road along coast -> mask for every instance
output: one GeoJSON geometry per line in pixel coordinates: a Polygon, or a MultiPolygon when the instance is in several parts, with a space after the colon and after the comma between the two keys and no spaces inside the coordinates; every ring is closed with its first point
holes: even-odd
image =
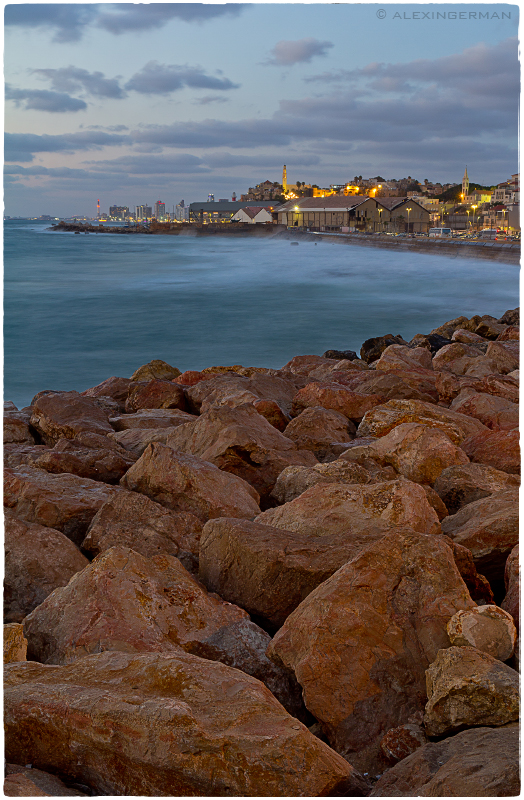
{"type": "Polygon", "coordinates": [[[187,372],[155,359],[125,377],[111,377],[84,391],[41,391],[26,409],[4,404],[5,618],[4,622],[6,794],[186,796],[510,796],[519,795],[519,685],[518,448],[519,309],[501,316],[460,316],[408,341],[384,331],[363,343],[359,354],[345,349],[295,356],[279,370],[225,364],[187,372]]]}
{"type": "Polygon", "coordinates": [[[245,223],[212,225],[152,223],[150,227],[141,226],[133,227],[93,225],[81,223],[70,223],[61,221],[50,229],[59,232],[164,235],[200,236],[227,235],[289,238],[294,241],[311,241],[332,243],[443,255],[451,258],[458,257],[479,258],[515,264],[519,264],[521,250],[519,242],[472,242],[450,239],[408,238],[374,235],[311,232],[297,229],[292,230],[280,225],[250,224],[245,223]]]}

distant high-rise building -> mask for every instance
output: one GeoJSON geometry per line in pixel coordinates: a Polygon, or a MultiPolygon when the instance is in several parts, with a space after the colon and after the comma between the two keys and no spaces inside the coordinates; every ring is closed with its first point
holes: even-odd
{"type": "Polygon", "coordinates": [[[129,208],[121,206],[110,206],[109,211],[109,215],[111,219],[123,220],[129,217],[129,208]]]}
{"type": "Polygon", "coordinates": [[[136,217],[137,221],[140,220],[146,220],[152,218],[152,208],[146,205],[141,205],[136,207],[136,217]]]}
{"type": "Polygon", "coordinates": [[[209,194],[208,197],[208,202],[215,202],[214,194],[209,194]]]}
{"type": "Polygon", "coordinates": [[[160,220],[166,217],[166,209],[165,202],[157,201],[154,207],[154,215],[155,219],[160,220]]]}
{"type": "Polygon", "coordinates": [[[186,221],[188,219],[189,207],[186,208],[183,198],[176,206],[175,215],[175,219],[180,222],[186,221]]]}

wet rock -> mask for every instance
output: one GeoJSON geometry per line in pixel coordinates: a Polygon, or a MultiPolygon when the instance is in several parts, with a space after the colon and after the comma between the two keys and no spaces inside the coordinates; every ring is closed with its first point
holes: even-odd
{"type": "Polygon", "coordinates": [[[10,511],[6,511],[4,518],[4,621],[9,622],[20,622],[56,588],[66,585],[72,576],[83,569],[89,562],[74,544],[62,533],[51,528],[17,519],[10,511]]]}
{"type": "Polygon", "coordinates": [[[520,458],[519,435],[518,430],[504,431],[492,431],[486,430],[462,441],[460,446],[466,453],[472,462],[488,465],[505,472],[512,474],[520,474],[520,458]]]}
{"type": "Polygon", "coordinates": [[[297,416],[305,409],[309,407],[321,407],[338,412],[350,420],[360,420],[367,411],[384,402],[383,396],[369,394],[365,395],[350,391],[340,384],[333,382],[317,382],[306,386],[295,395],[292,406],[292,416],[297,416]]]}
{"type": "Polygon", "coordinates": [[[429,504],[422,487],[405,479],[367,485],[334,483],[328,484],[322,483],[312,486],[295,499],[282,505],[259,514],[255,521],[288,530],[319,536],[339,532],[345,528],[362,532],[372,526],[374,520],[380,520],[390,526],[407,526],[422,533],[440,533],[440,525],[436,514],[429,504]]]}
{"type": "Polygon", "coordinates": [[[517,636],[517,632],[511,615],[495,605],[484,605],[470,610],[457,612],[448,623],[447,630],[452,646],[471,646],[501,661],[507,661],[514,653],[517,636]]]}
{"type": "Polygon", "coordinates": [[[520,792],[520,753],[518,724],[500,728],[482,727],[464,731],[441,741],[426,744],[384,774],[376,784],[370,796],[399,797],[481,797],[518,796],[520,792]]]}
{"type": "Polygon", "coordinates": [[[68,474],[54,475],[37,468],[27,466],[12,470],[4,469],[4,506],[12,510],[15,516],[27,522],[32,522],[61,531],[76,544],[80,545],[92,519],[101,506],[120,490],[100,482],[68,474]]]}
{"type": "Polygon", "coordinates": [[[142,409],[134,413],[124,414],[112,417],[109,420],[114,430],[118,432],[128,430],[142,429],[167,428],[176,427],[187,422],[195,421],[195,416],[179,409],[162,409],[142,409]]]}
{"type": "Polygon", "coordinates": [[[140,655],[111,652],[87,657],[67,666],[46,666],[35,663],[9,665],[5,693],[7,759],[42,766],[88,784],[99,794],[157,796],[167,795],[306,796],[365,794],[369,789],[364,779],[341,758],[286,712],[262,683],[227,666],[185,653],[140,655]]]}
{"type": "Polygon", "coordinates": [[[367,340],[361,345],[360,356],[362,360],[369,364],[379,359],[386,348],[393,344],[407,345],[408,343],[400,336],[393,336],[392,334],[388,334],[380,337],[373,337],[367,340]]]}
{"type": "Polygon", "coordinates": [[[438,536],[427,536],[410,531],[394,531],[373,544],[312,591],[289,617],[273,639],[268,650],[270,658],[294,671],[303,689],[304,703],[322,725],[332,747],[345,756],[354,766],[375,776],[388,764],[379,744],[389,730],[408,722],[411,716],[422,711],[426,700],[424,671],[434,659],[439,649],[449,645],[445,624],[456,611],[474,606],[454,563],[452,552],[438,536]]]}
{"type": "Polygon", "coordinates": [[[495,658],[473,647],[452,647],[439,651],[435,660],[426,671],[428,702],[425,709],[424,722],[426,733],[430,736],[439,736],[468,727],[487,725],[497,727],[519,719],[519,677],[517,672],[495,658]]]}
{"type": "Polygon", "coordinates": [[[178,377],[181,373],[177,368],[171,366],[164,361],[156,359],[142,366],[135,371],[131,377],[132,381],[146,382],[154,379],[170,381],[178,377]]]}
{"type": "Polygon", "coordinates": [[[446,467],[435,482],[433,487],[448,509],[450,514],[454,514],[461,508],[468,504],[502,491],[518,487],[520,483],[519,477],[514,476],[490,466],[482,464],[473,464],[472,463],[446,467]]]}
{"type": "Polygon", "coordinates": [[[382,437],[402,423],[413,422],[440,429],[456,444],[460,444],[462,440],[479,432],[487,429],[480,421],[468,415],[416,400],[392,400],[366,413],[357,430],[357,437],[364,437],[371,436],[382,437]]]}
{"type": "MultiPolygon", "coordinates": [[[[233,409],[226,406],[209,410],[194,422],[177,428],[166,441],[170,446],[185,453],[190,453],[216,465],[223,471],[237,476],[248,482],[265,502],[269,495],[280,472],[288,465],[313,465],[318,461],[309,450],[299,450],[291,440],[278,431],[260,415],[252,405],[244,405],[233,409]]],[[[222,514],[226,516],[237,516],[233,514],[222,514]]]]}
{"type": "Polygon", "coordinates": [[[450,410],[476,418],[484,424],[489,430],[512,430],[518,427],[519,421],[519,406],[503,398],[484,393],[476,393],[469,390],[461,392],[451,403],[450,410]]]}
{"type": "Polygon", "coordinates": [[[108,413],[100,405],[96,398],[86,397],[75,391],[69,392],[54,392],[41,394],[35,402],[32,408],[31,423],[46,444],[53,445],[60,439],[64,438],[71,439],[81,432],[91,432],[104,435],[113,432],[108,420],[108,413]]]}
{"type": "Polygon", "coordinates": [[[187,570],[193,572],[198,569],[198,551],[202,522],[194,515],[186,512],[178,513],[170,511],[144,495],[122,489],[117,495],[106,502],[94,516],[82,545],[82,549],[95,556],[114,546],[128,547],[148,558],[161,554],[167,554],[177,557],[187,570]]]}
{"type": "Polygon", "coordinates": [[[138,411],[142,409],[177,409],[182,411],[186,411],[186,401],[183,388],[169,380],[152,379],[146,383],[139,383],[130,389],[125,405],[125,410],[130,413],[138,411]]]}
{"type": "Polygon", "coordinates": [[[124,488],[144,494],[165,507],[178,512],[189,512],[204,522],[208,519],[223,516],[252,518],[259,512],[257,492],[245,481],[235,475],[229,474],[219,469],[215,465],[195,456],[180,452],[160,443],[151,443],[122,479],[121,484],[124,488]]]}
{"type": "Polygon", "coordinates": [[[343,415],[338,412],[318,406],[306,408],[286,426],[285,435],[294,442],[299,450],[311,450],[318,459],[328,457],[332,452],[332,443],[342,443],[351,441],[356,431],[354,424],[343,415]]]}
{"type": "Polygon", "coordinates": [[[3,660],[4,664],[8,663],[26,661],[27,647],[28,643],[24,636],[22,624],[12,622],[3,626],[3,660]]]}
{"type": "Polygon", "coordinates": [[[519,545],[517,544],[511,551],[506,561],[504,578],[506,591],[505,598],[500,606],[511,615],[518,631],[520,628],[520,577],[519,554],[519,545]]]}
{"type": "Polygon", "coordinates": [[[441,523],[442,531],[456,542],[468,548],[472,553],[477,570],[491,582],[503,582],[505,564],[507,557],[518,541],[518,490],[514,489],[493,494],[488,497],[468,504],[455,514],[447,517],[441,523]]]}
{"type": "Polygon", "coordinates": [[[286,467],[279,476],[271,495],[279,504],[287,503],[299,496],[310,487],[319,483],[332,483],[365,484],[372,483],[373,479],[368,471],[361,465],[343,460],[336,460],[326,464],[318,464],[312,467],[286,467]]]}

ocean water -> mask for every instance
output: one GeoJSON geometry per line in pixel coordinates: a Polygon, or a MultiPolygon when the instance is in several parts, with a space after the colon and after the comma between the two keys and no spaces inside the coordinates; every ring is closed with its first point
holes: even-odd
{"type": "Polygon", "coordinates": [[[287,239],[171,236],[54,233],[48,230],[50,222],[6,221],[4,231],[4,398],[23,408],[41,389],[84,390],[114,375],[128,377],[142,364],[160,358],[183,371],[217,365],[281,367],[296,354],[321,354],[328,349],[358,349],[368,337],[392,333],[409,340],[417,333],[426,333],[457,315],[491,314],[497,317],[518,305],[518,266],[482,260],[457,258],[335,244],[302,242],[296,248],[287,239]]]}

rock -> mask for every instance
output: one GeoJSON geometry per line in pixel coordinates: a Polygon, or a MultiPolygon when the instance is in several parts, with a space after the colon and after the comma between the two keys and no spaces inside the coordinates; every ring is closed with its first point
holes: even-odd
{"type": "Polygon", "coordinates": [[[482,392],[500,397],[515,403],[519,403],[519,381],[509,375],[491,374],[483,377],[481,380],[475,381],[471,388],[478,392],[482,392]]]}
{"type": "Polygon", "coordinates": [[[354,360],[358,359],[357,352],[350,350],[339,351],[341,350],[328,350],[323,354],[322,358],[341,360],[354,360]]]}
{"type": "Polygon", "coordinates": [[[172,426],[170,427],[146,428],[130,428],[126,430],[122,430],[109,435],[113,440],[138,458],[144,452],[148,445],[154,442],[158,442],[165,444],[169,436],[178,426],[172,426]]]}
{"type": "Polygon", "coordinates": [[[320,381],[327,381],[344,382],[339,381],[340,377],[346,377],[352,374],[368,370],[368,365],[363,361],[359,359],[353,360],[344,359],[321,365],[310,371],[308,377],[320,381]]]}
{"type": "Polygon", "coordinates": [[[289,421],[289,417],[286,416],[276,401],[272,400],[256,400],[252,403],[258,413],[262,415],[271,425],[281,432],[284,431],[289,421]]]}
{"type": "Polygon", "coordinates": [[[209,380],[215,377],[211,374],[193,370],[183,372],[181,375],[173,379],[173,382],[186,387],[193,386],[202,380],[209,380]]]}
{"type": "Polygon", "coordinates": [[[433,366],[430,352],[425,347],[418,347],[412,348],[408,346],[394,344],[388,346],[382,353],[375,366],[376,370],[387,372],[393,370],[426,370],[433,371],[433,366]]]}
{"type": "Polygon", "coordinates": [[[309,384],[298,392],[293,399],[292,410],[292,416],[298,416],[305,408],[318,406],[338,412],[350,420],[360,420],[367,411],[384,402],[384,398],[379,395],[365,395],[350,391],[340,384],[333,382],[318,382],[309,384]]]}
{"type": "Polygon", "coordinates": [[[457,611],[475,606],[455,566],[451,550],[438,536],[428,536],[410,531],[393,531],[366,549],[311,592],[287,619],[270,644],[268,654],[270,658],[294,671],[303,691],[305,705],[322,725],[332,747],[356,767],[375,776],[387,765],[380,744],[387,731],[410,721],[410,716],[422,712],[425,701],[425,671],[440,649],[449,645],[446,629],[447,620],[457,611]]]}
{"type": "Polygon", "coordinates": [[[453,646],[439,651],[435,660],[426,671],[428,702],[425,709],[424,722],[426,733],[430,736],[439,736],[468,727],[487,725],[497,727],[519,719],[519,676],[517,672],[490,655],[470,646],[460,647],[453,646]]]}
{"type": "MultiPolygon", "coordinates": [[[[279,432],[258,413],[252,405],[244,405],[233,409],[226,406],[209,410],[194,422],[177,428],[166,441],[169,446],[186,453],[190,453],[216,465],[221,470],[239,477],[251,484],[265,503],[280,472],[288,465],[313,465],[318,461],[310,451],[298,450],[294,442],[279,432]]],[[[234,514],[222,514],[226,516],[237,516],[234,514]]]]}
{"type": "Polygon", "coordinates": [[[82,545],[82,549],[95,556],[114,546],[128,547],[147,558],[162,554],[176,556],[190,573],[198,570],[198,551],[202,522],[194,515],[186,512],[178,513],[170,511],[144,495],[123,489],[114,497],[109,499],[94,516],[82,545]]]}
{"type": "Polygon", "coordinates": [[[520,329],[519,325],[511,325],[506,327],[504,331],[500,334],[495,341],[503,341],[520,340],[520,329]]]}
{"type": "Polygon", "coordinates": [[[26,660],[27,648],[28,643],[24,636],[23,629],[23,624],[12,622],[3,626],[3,659],[4,663],[20,662],[26,660]]]}
{"type": "Polygon", "coordinates": [[[101,506],[120,490],[116,487],[109,486],[100,482],[67,474],[53,475],[43,470],[28,466],[12,470],[4,469],[4,506],[12,510],[15,516],[27,522],[34,522],[60,531],[76,544],[80,545],[92,519],[101,506]]]}
{"type": "MultiPolygon", "coordinates": [[[[498,341],[490,342],[486,351],[486,357],[490,359],[495,364],[496,368],[494,372],[505,375],[519,368],[519,356],[518,347],[512,352],[509,342],[513,340],[505,340],[501,339],[498,341]]],[[[518,338],[516,343],[518,346],[518,338]]]]}
{"type": "Polygon", "coordinates": [[[130,389],[134,384],[133,380],[113,376],[94,387],[88,389],[81,393],[84,396],[97,398],[100,397],[110,397],[117,402],[121,410],[124,410],[127,397],[130,389]]]}
{"type": "Polygon", "coordinates": [[[439,334],[431,334],[425,335],[417,333],[409,343],[410,346],[415,347],[423,347],[429,350],[433,355],[446,345],[450,343],[450,339],[439,334]]]}
{"type": "Polygon", "coordinates": [[[433,403],[438,401],[438,395],[435,384],[436,378],[435,374],[430,371],[392,369],[386,372],[382,370],[369,370],[365,372],[339,373],[332,373],[332,379],[340,383],[350,390],[362,394],[377,394],[386,400],[395,399],[413,399],[433,403]]]}
{"type": "Polygon", "coordinates": [[[66,585],[72,576],[83,569],[89,562],[74,544],[62,533],[51,528],[17,519],[10,511],[6,511],[4,518],[4,621],[9,622],[20,622],[56,588],[66,585]]]}
{"type": "Polygon", "coordinates": [[[476,567],[492,584],[503,580],[505,563],[508,555],[518,542],[518,490],[514,489],[495,493],[488,497],[468,504],[455,514],[444,519],[441,524],[443,532],[456,542],[468,548],[472,553],[476,567]]]}
{"type": "Polygon", "coordinates": [[[271,495],[279,504],[290,502],[312,486],[321,483],[368,484],[374,481],[366,469],[358,464],[342,460],[336,460],[329,463],[316,465],[312,467],[286,467],[279,476],[271,495]]]}
{"type": "Polygon", "coordinates": [[[518,724],[500,728],[482,727],[464,731],[441,741],[426,744],[384,774],[376,784],[370,796],[399,797],[481,797],[520,796],[520,753],[518,724]]]}
{"type": "Polygon", "coordinates": [[[428,403],[415,400],[390,400],[385,404],[366,413],[357,430],[357,437],[375,436],[380,437],[385,435],[398,425],[408,422],[415,422],[435,428],[439,428],[450,438],[453,443],[458,444],[464,439],[486,429],[482,423],[470,416],[428,403]]]}
{"type": "Polygon", "coordinates": [[[354,424],[343,415],[338,412],[318,406],[306,408],[288,424],[285,430],[286,437],[292,440],[299,450],[311,450],[319,458],[328,457],[332,452],[331,444],[349,442],[353,438],[356,431],[354,424]]]}
{"type": "Polygon", "coordinates": [[[401,336],[393,336],[391,333],[380,337],[374,337],[367,340],[361,345],[360,356],[362,360],[369,364],[379,359],[381,355],[387,347],[394,344],[407,345],[407,344],[401,336]]]}
{"type": "Polygon", "coordinates": [[[519,421],[519,406],[503,398],[484,393],[477,393],[467,390],[458,395],[451,404],[450,410],[473,417],[481,421],[489,430],[512,430],[518,427],[519,421]]]}
{"type": "Polygon", "coordinates": [[[374,521],[379,520],[389,526],[407,526],[422,533],[440,533],[440,525],[436,514],[429,504],[421,486],[404,479],[367,485],[334,483],[328,484],[322,483],[312,486],[295,499],[282,506],[270,509],[258,515],[254,521],[288,530],[300,532],[308,535],[321,536],[331,533],[340,533],[344,528],[362,533],[372,527],[374,521]]]}
{"type": "Polygon", "coordinates": [[[178,377],[181,373],[177,368],[171,366],[164,361],[160,360],[154,360],[142,366],[135,371],[131,377],[131,381],[137,381],[142,382],[149,381],[154,379],[170,381],[178,377]]]}
{"type": "Polygon", "coordinates": [[[453,465],[468,465],[469,460],[463,450],[451,441],[449,437],[440,429],[415,423],[405,423],[397,426],[387,434],[376,441],[370,449],[382,463],[392,465],[397,472],[405,476],[408,480],[420,483],[433,484],[442,472],[453,465]]]}
{"type": "Polygon", "coordinates": [[[462,328],[457,328],[454,332],[451,338],[452,342],[457,342],[465,344],[473,344],[477,342],[484,343],[486,340],[480,335],[462,328]]]}
{"type": "Polygon", "coordinates": [[[22,443],[35,444],[35,439],[30,427],[30,422],[31,414],[24,411],[10,410],[4,411],[3,426],[3,437],[4,443],[22,443]]]}
{"type": "Polygon", "coordinates": [[[75,439],[60,439],[53,447],[38,455],[32,462],[34,466],[54,474],[70,473],[82,477],[113,484],[119,481],[136,459],[122,448],[116,448],[114,442],[107,440],[107,447],[94,448],[90,447],[84,447],[75,439]]]}
{"type": "Polygon", "coordinates": [[[520,474],[520,458],[519,435],[518,430],[504,431],[492,431],[486,430],[463,440],[460,445],[472,462],[488,465],[505,472],[512,474],[520,474]]]}
{"type": "Polygon", "coordinates": [[[277,629],[311,591],[369,545],[377,541],[390,529],[382,523],[368,524],[365,529],[345,528],[317,535],[291,531],[245,520],[219,519],[212,520],[204,526],[200,544],[199,578],[210,591],[216,592],[225,599],[240,606],[257,618],[265,620],[272,628],[277,629]]]}
{"type": "Polygon", "coordinates": [[[487,339],[495,339],[504,331],[506,326],[495,321],[493,317],[489,317],[481,321],[475,330],[475,333],[487,339]]]}
{"type": "Polygon", "coordinates": [[[112,417],[109,420],[114,430],[118,432],[127,430],[165,428],[172,428],[195,420],[195,416],[179,409],[168,409],[164,408],[156,409],[147,409],[140,410],[135,413],[128,413],[112,417]]]}
{"type": "Polygon", "coordinates": [[[501,605],[502,609],[511,614],[518,632],[520,628],[520,577],[519,554],[519,545],[517,544],[511,551],[506,561],[504,578],[506,591],[505,597],[501,605]]]}
{"type": "Polygon", "coordinates": [[[433,359],[433,369],[436,371],[446,371],[451,372],[458,376],[465,374],[468,369],[482,356],[482,352],[473,345],[468,345],[457,342],[455,342],[439,350],[433,359]]]}
{"type": "Polygon", "coordinates": [[[484,464],[467,464],[451,466],[444,469],[433,485],[436,492],[445,504],[450,514],[454,514],[463,506],[507,489],[517,488],[520,484],[519,478],[484,464]]]}
{"type": "Polygon", "coordinates": [[[432,487],[427,484],[421,484],[426,494],[427,499],[429,504],[434,510],[438,517],[439,521],[445,517],[449,515],[448,509],[440,498],[436,493],[432,487]]]}
{"type": "Polygon", "coordinates": [[[9,791],[8,796],[62,796],[70,797],[79,796],[89,796],[89,794],[83,792],[73,787],[68,786],[57,777],[41,770],[30,768],[25,768],[19,765],[6,764],[6,781],[4,785],[4,794],[6,785],[9,787],[9,791]],[[20,791],[23,787],[27,787],[32,792],[22,795],[20,791]]]}
{"type": "Polygon", "coordinates": [[[169,380],[152,379],[146,383],[139,383],[130,389],[125,405],[125,410],[130,413],[138,411],[142,409],[177,409],[182,411],[186,411],[186,402],[183,388],[169,380]]]}
{"type": "Polygon", "coordinates": [[[89,784],[97,794],[143,796],[221,796],[281,796],[364,795],[370,790],[364,779],[346,762],[286,712],[261,682],[224,665],[181,652],[169,655],[156,653],[139,655],[113,652],[86,657],[69,666],[46,666],[30,662],[7,666],[5,695],[7,759],[42,766],[89,784]]]}
{"type": "Polygon", "coordinates": [[[259,497],[256,491],[243,479],[223,471],[207,461],[187,453],[176,451],[169,446],[154,442],[147,447],[143,454],[122,479],[121,484],[124,488],[144,494],[164,507],[177,512],[187,512],[194,515],[203,522],[209,519],[222,516],[253,518],[259,511],[259,497]]]}
{"type": "Polygon", "coordinates": [[[310,355],[303,355],[294,357],[282,367],[282,370],[295,374],[302,375],[308,375],[309,372],[321,366],[332,366],[331,359],[324,356],[310,355]]]}
{"type": "Polygon", "coordinates": [[[438,395],[439,403],[449,406],[452,400],[464,389],[471,389],[475,391],[479,391],[482,384],[479,379],[471,376],[459,376],[447,371],[440,371],[436,373],[435,385],[438,395]]]}
{"type": "Polygon", "coordinates": [[[387,732],[381,741],[381,747],[382,751],[387,758],[393,761],[399,761],[405,758],[427,743],[427,739],[421,725],[410,723],[406,723],[387,732]]]}
{"type": "Polygon", "coordinates": [[[515,309],[506,311],[505,314],[497,321],[501,324],[518,326],[520,317],[520,308],[515,309]]]}
{"type": "Polygon", "coordinates": [[[448,622],[447,629],[451,644],[455,646],[471,646],[501,661],[507,661],[513,655],[517,638],[517,632],[511,615],[495,605],[485,605],[465,611],[459,611],[448,622]]]}
{"type": "Polygon", "coordinates": [[[247,402],[251,403],[258,400],[270,400],[276,402],[283,413],[289,415],[293,398],[296,393],[296,386],[292,381],[278,376],[273,376],[261,373],[257,373],[250,377],[240,375],[234,373],[214,375],[211,380],[200,382],[186,391],[189,408],[196,413],[204,413],[214,406],[228,405],[237,406],[247,402]]]}
{"type": "Polygon", "coordinates": [[[431,334],[435,334],[450,338],[456,329],[461,328],[474,331],[475,327],[477,327],[481,319],[481,316],[476,315],[469,320],[467,317],[463,316],[458,317],[445,323],[441,326],[432,330],[431,334]]]}
{"type": "Polygon", "coordinates": [[[54,445],[58,440],[63,438],[72,439],[78,434],[86,431],[104,435],[113,432],[108,420],[108,413],[100,405],[96,398],[83,396],[74,390],[70,392],[60,392],[44,393],[39,396],[32,407],[31,424],[38,432],[46,444],[54,445]]]}
{"type": "Polygon", "coordinates": [[[473,555],[468,548],[458,544],[445,534],[441,537],[452,550],[455,563],[460,574],[466,585],[472,599],[479,605],[489,605],[494,603],[494,597],[489,583],[485,577],[477,572],[473,559],[473,555]]]}

